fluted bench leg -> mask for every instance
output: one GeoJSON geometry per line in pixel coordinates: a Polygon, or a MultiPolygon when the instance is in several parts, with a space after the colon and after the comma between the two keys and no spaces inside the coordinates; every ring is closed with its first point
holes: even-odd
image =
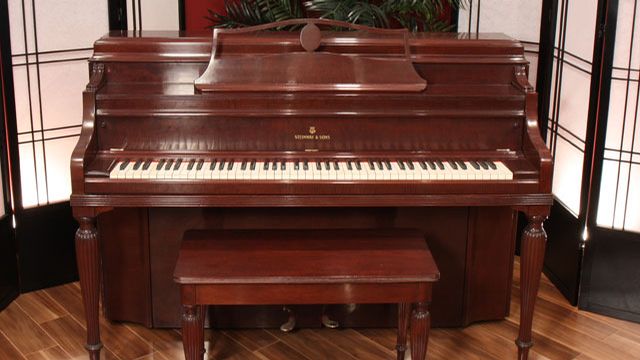
{"type": "Polygon", "coordinates": [[[412,360],[424,360],[426,356],[428,340],[430,328],[430,316],[427,303],[416,303],[411,320],[411,348],[412,360]]]}
{"type": "Polygon", "coordinates": [[[182,335],[184,351],[186,360],[202,360],[204,356],[205,351],[203,346],[204,342],[204,313],[205,307],[200,305],[183,305],[182,316],[182,335]]]}

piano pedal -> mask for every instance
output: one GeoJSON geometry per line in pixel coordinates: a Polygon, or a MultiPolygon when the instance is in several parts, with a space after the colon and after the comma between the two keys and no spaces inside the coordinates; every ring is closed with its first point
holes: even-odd
{"type": "Polygon", "coordinates": [[[357,309],[358,305],[353,303],[349,304],[347,304],[346,307],[347,313],[350,314],[354,312],[357,309]]]}
{"type": "Polygon", "coordinates": [[[290,332],[295,329],[296,323],[295,313],[289,308],[285,305],[282,310],[288,313],[288,320],[280,326],[280,330],[283,332],[290,332]]]}
{"type": "Polygon", "coordinates": [[[334,329],[339,327],[340,326],[339,322],[332,319],[326,314],[326,310],[327,306],[323,305],[322,309],[322,313],[321,322],[323,326],[330,329],[334,329]]]}
{"type": "Polygon", "coordinates": [[[327,328],[334,329],[339,327],[340,326],[339,322],[331,319],[328,315],[324,314],[322,316],[321,322],[322,320],[322,325],[327,328]]]}

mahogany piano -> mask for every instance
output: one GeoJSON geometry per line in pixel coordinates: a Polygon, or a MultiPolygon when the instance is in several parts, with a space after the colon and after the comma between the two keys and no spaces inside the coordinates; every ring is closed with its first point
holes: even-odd
{"type": "MultiPolygon", "coordinates": [[[[241,29],[214,31],[214,36],[159,32],[117,32],[97,40],[89,63],[90,80],[83,94],[84,113],[81,134],[71,160],[72,189],[71,206],[80,226],[76,236],[76,250],[87,324],[87,350],[97,360],[101,346],[97,314],[101,287],[105,314],[111,320],[138,322],[152,327],[179,326],[179,292],[171,277],[183,231],[190,228],[358,228],[415,227],[424,231],[443,276],[434,289],[433,326],[463,326],[475,321],[501,319],[508,315],[518,212],[524,213],[528,221],[521,238],[521,288],[520,331],[516,342],[520,359],[526,359],[531,345],[531,324],[546,242],[543,224],[552,202],[551,187],[552,161],[537,126],[537,95],[527,80],[528,66],[521,43],[500,35],[430,34],[370,28],[325,20],[305,19],[241,29]],[[286,26],[294,27],[294,31],[269,31],[286,26]],[[334,31],[339,26],[352,31],[334,31]]],[[[257,326],[269,325],[268,317],[253,316],[257,326]]],[[[357,315],[340,320],[345,324],[358,325],[357,315]]]]}

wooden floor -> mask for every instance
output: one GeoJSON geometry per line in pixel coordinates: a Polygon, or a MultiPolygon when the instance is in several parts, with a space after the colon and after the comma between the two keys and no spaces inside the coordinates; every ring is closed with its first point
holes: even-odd
{"type": "MultiPolygon", "coordinates": [[[[79,285],[74,283],[22,295],[0,314],[0,359],[85,359],[83,318],[79,285]]],[[[544,279],[539,294],[534,321],[535,343],[530,359],[576,359],[580,360],[629,359],[640,359],[640,325],[580,311],[569,305],[548,280],[544,279]]],[[[276,330],[252,330],[207,332],[208,359],[327,359],[394,359],[395,329],[363,329],[313,330],[305,329],[286,334],[276,330]]],[[[516,263],[511,316],[504,321],[476,324],[463,329],[436,329],[431,332],[428,354],[430,359],[515,359],[516,349],[513,341],[517,334],[518,314],[518,267],[516,263]]],[[[103,359],[182,359],[181,337],[177,330],[151,330],[134,324],[111,324],[102,319],[103,359]]]]}

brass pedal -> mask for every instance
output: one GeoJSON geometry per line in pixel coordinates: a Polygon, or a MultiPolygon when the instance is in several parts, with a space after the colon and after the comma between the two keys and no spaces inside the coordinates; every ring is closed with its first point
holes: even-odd
{"type": "Polygon", "coordinates": [[[295,313],[289,308],[285,305],[282,310],[288,312],[288,320],[280,326],[280,330],[284,332],[290,332],[295,329],[296,323],[295,313]]]}
{"type": "Polygon", "coordinates": [[[327,306],[323,305],[322,309],[322,313],[321,322],[324,327],[332,329],[338,328],[340,326],[339,322],[332,319],[326,314],[326,310],[327,306]]]}

